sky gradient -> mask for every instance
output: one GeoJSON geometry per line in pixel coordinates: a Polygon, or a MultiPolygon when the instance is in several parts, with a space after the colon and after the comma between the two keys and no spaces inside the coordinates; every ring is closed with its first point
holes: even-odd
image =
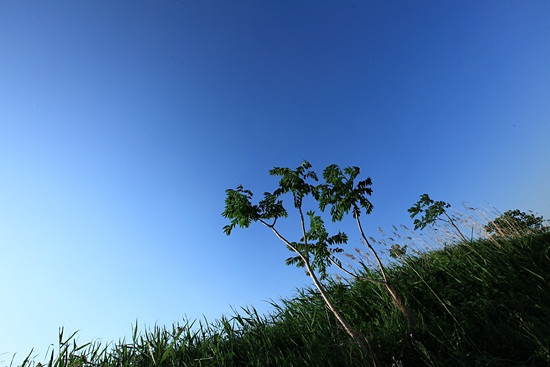
{"type": "MultiPolygon", "coordinates": [[[[406,210],[425,192],[458,208],[465,201],[477,206],[492,205],[501,211],[509,209],[533,210],[550,218],[550,3],[546,1],[350,1],[346,2],[106,1],[5,1],[0,4],[0,346],[0,366],[8,365],[14,352],[20,361],[33,347],[41,360],[49,345],[56,342],[59,326],[69,333],[78,330],[82,344],[95,338],[107,342],[128,336],[137,318],[140,326],[169,325],[186,317],[213,319],[247,304],[268,311],[267,300],[291,296],[296,288],[310,283],[302,270],[283,265],[289,253],[273,235],[259,225],[225,236],[222,230],[225,190],[242,184],[259,195],[275,188],[276,180],[267,174],[273,166],[295,167],[307,158],[319,172],[328,164],[360,166],[363,178],[372,177],[374,211],[364,222],[366,232],[412,222],[406,210]]],[[[358,244],[358,235],[350,230],[350,240],[358,244]]]]}

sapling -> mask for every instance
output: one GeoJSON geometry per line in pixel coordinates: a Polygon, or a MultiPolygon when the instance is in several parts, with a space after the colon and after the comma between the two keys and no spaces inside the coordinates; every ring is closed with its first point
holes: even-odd
{"type": "Polygon", "coordinates": [[[412,218],[420,214],[423,214],[421,219],[414,219],[414,229],[423,229],[429,225],[434,225],[436,221],[441,221],[445,223],[450,224],[465,243],[469,242],[469,241],[460,230],[451,216],[450,217],[446,210],[452,206],[444,201],[435,201],[430,198],[428,194],[423,194],[418,202],[410,208],[408,210],[412,218]]]}
{"type": "Polygon", "coordinates": [[[345,215],[351,211],[352,215],[356,222],[362,239],[365,244],[373,255],[376,261],[382,277],[382,280],[360,277],[344,269],[339,262],[332,258],[329,258],[336,266],[349,275],[353,276],[354,278],[382,284],[386,289],[392,299],[395,306],[410,320],[412,320],[412,315],[400,298],[387,275],[385,268],[377,252],[367,238],[364,232],[360,218],[363,209],[367,215],[373,211],[373,204],[366,198],[372,194],[372,181],[370,177],[364,180],[360,181],[355,185],[354,182],[360,172],[359,167],[347,167],[342,171],[338,166],[333,164],[328,166],[323,173],[323,177],[326,183],[319,185],[320,189],[319,206],[322,211],[329,205],[332,222],[341,221],[345,215]]]}
{"type": "Polygon", "coordinates": [[[323,221],[313,210],[304,214],[303,207],[304,198],[311,196],[316,200],[320,199],[320,187],[309,182],[317,182],[318,178],[315,172],[310,170],[311,164],[304,160],[301,165],[294,170],[287,168],[276,167],[269,171],[271,175],[280,177],[279,186],[273,193],[265,192],[263,198],[256,204],[252,204],[253,193],[240,185],[235,189],[226,190],[225,208],[222,215],[230,220],[230,224],[224,226],[224,231],[228,236],[236,226],[243,228],[249,227],[252,222],[259,222],[271,230],[295,255],[286,260],[287,265],[294,265],[305,268],[306,274],[310,277],[325,303],[345,331],[350,337],[363,351],[367,355],[371,354],[365,343],[366,339],[353,328],[338,309],[329,296],[320,279],[327,277],[327,268],[333,263],[334,254],[344,251],[338,246],[347,242],[347,236],[341,232],[331,235],[327,231],[323,221]],[[286,194],[291,194],[293,201],[293,205],[299,215],[302,236],[299,241],[289,241],[276,227],[277,219],[288,217],[288,213],[280,197],[286,194]],[[309,221],[306,226],[306,215],[309,221]]]}

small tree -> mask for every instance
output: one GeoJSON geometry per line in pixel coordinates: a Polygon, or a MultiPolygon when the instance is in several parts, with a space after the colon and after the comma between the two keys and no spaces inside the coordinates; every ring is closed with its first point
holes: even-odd
{"type": "Polygon", "coordinates": [[[230,224],[223,227],[225,232],[228,236],[236,226],[243,228],[249,227],[252,222],[259,222],[271,230],[295,255],[286,260],[287,265],[293,264],[305,268],[306,272],[310,277],[325,303],[346,332],[363,351],[366,355],[370,354],[362,336],[356,331],[352,327],[333,303],[321,281],[326,275],[327,268],[334,262],[334,254],[344,251],[338,246],[347,242],[347,237],[342,231],[330,236],[320,216],[316,215],[314,211],[308,211],[304,216],[303,207],[303,199],[311,195],[315,200],[320,200],[320,191],[319,187],[311,183],[319,181],[316,173],[310,170],[311,166],[309,162],[305,161],[294,170],[287,168],[276,167],[269,171],[271,175],[280,176],[279,186],[273,193],[265,192],[264,197],[258,204],[252,204],[253,193],[240,185],[235,189],[226,189],[225,211],[221,214],[230,220],[230,224]],[[292,195],[294,208],[298,211],[302,235],[301,239],[296,242],[290,241],[281,234],[275,227],[278,219],[287,217],[288,213],[281,200],[281,196],[288,193],[292,195]],[[306,226],[306,214],[310,224],[306,226]]]}
{"type": "Polygon", "coordinates": [[[367,199],[372,193],[372,182],[370,178],[354,183],[361,170],[357,167],[348,167],[342,170],[336,165],[329,165],[323,172],[324,183],[314,185],[318,180],[317,174],[311,170],[311,164],[305,160],[296,170],[277,167],[270,170],[270,174],[281,177],[278,188],[272,193],[265,192],[264,197],[257,205],[252,204],[252,193],[241,186],[227,190],[225,211],[221,214],[232,222],[223,229],[228,236],[236,226],[246,228],[253,222],[260,222],[272,231],[295,255],[286,260],[286,264],[304,267],[327,306],[351,338],[368,354],[368,350],[361,336],[352,328],[332,302],[321,282],[327,275],[327,268],[332,265],[358,280],[364,280],[383,285],[386,289],[396,307],[412,322],[412,315],[399,296],[389,279],[384,266],[378,254],[365,235],[360,218],[362,213],[370,214],[374,205],[367,199]],[[348,236],[341,231],[330,236],[321,217],[310,211],[303,213],[303,201],[308,195],[317,201],[321,213],[328,207],[333,222],[340,222],[350,211],[357,224],[362,239],[376,260],[382,279],[373,279],[362,277],[343,268],[341,262],[336,255],[345,251],[339,246],[348,242],[348,236]],[[300,241],[292,242],[285,238],[275,227],[278,218],[287,217],[288,214],[280,198],[289,192],[293,199],[294,208],[298,211],[302,235],[300,241]]]}
{"type": "Polygon", "coordinates": [[[352,215],[356,222],[363,241],[375,258],[383,280],[370,279],[358,276],[345,270],[340,263],[331,258],[329,258],[338,268],[357,279],[366,280],[371,282],[380,283],[385,287],[395,306],[410,320],[412,320],[412,315],[400,298],[387,275],[385,268],[377,252],[367,238],[364,232],[360,218],[363,209],[367,215],[373,211],[373,204],[366,198],[372,194],[372,182],[370,178],[360,181],[355,186],[354,182],[360,172],[359,167],[347,167],[343,171],[336,165],[330,165],[323,171],[323,177],[326,183],[319,186],[320,188],[319,207],[323,212],[327,206],[330,206],[330,212],[333,222],[341,221],[345,215],[351,211],[352,215]]]}
{"type": "Polygon", "coordinates": [[[524,234],[543,232],[548,230],[548,227],[544,225],[544,220],[542,216],[536,216],[532,214],[527,214],[517,209],[515,210],[508,210],[494,220],[488,223],[484,228],[488,233],[495,237],[500,237],[507,238],[524,234]]]}
{"type": "Polygon", "coordinates": [[[424,215],[419,219],[414,219],[414,229],[423,229],[428,225],[434,225],[438,220],[451,225],[464,242],[469,242],[469,240],[465,237],[456,224],[451,216],[449,216],[446,210],[452,206],[444,201],[435,201],[430,198],[428,194],[423,194],[415,205],[408,209],[408,212],[411,213],[411,219],[420,214],[424,215]]]}

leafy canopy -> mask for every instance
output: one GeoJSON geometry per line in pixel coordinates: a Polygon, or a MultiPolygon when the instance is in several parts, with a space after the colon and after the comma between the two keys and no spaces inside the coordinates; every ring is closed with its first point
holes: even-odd
{"type": "Polygon", "coordinates": [[[305,217],[303,213],[303,201],[305,197],[310,196],[317,201],[318,207],[322,213],[329,206],[332,222],[341,221],[351,210],[354,217],[358,218],[363,208],[368,215],[374,207],[366,197],[372,194],[372,180],[368,178],[355,184],[354,182],[361,170],[357,167],[348,167],[342,170],[336,165],[330,165],[323,172],[324,183],[320,183],[317,174],[311,169],[312,165],[307,161],[303,161],[300,166],[293,170],[289,168],[275,167],[269,171],[270,175],[280,177],[278,186],[272,193],[265,192],[263,198],[256,204],[252,203],[253,193],[240,185],[235,189],[226,189],[225,209],[222,215],[230,220],[230,224],[223,227],[225,234],[230,235],[235,227],[248,228],[252,222],[260,222],[271,229],[287,244],[287,248],[297,254],[285,260],[287,265],[306,266],[306,260],[313,270],[318,270],[322,278],[326,276],[326,270],[333,262],[340,264],[338,259],[333,255],[344,252],[340,245],[347,243],[348,237],[345,233],[339,231],[335,234],[330,234],[327,230],[323,219],[312,210],[307,211],[305,217]],[[300,216],[303,236],[296,242],[288,241],[277,232],[275,226],[277,219],[288,217],[288,213],[283,203],[283,197],[287,194],[291,196],[294,208],[299,212],[300,216]]]}
{"type": "Polygon", "coordinates": [[[361,171],[358,167],[347,167],[342,171],[338,166],[333,164],[328,166],[323,173],[323,177],[327,183],[319,185],[320,190],[319,207],[323,212],[329,204],[332,221],[341,221],[345,215],[351,210],[354,218],[358,218],[361,212],[362,207],[368,215],[373,211],[373,204],[366,198],[372,194],[372,182],[370,177],[354,185],[354,181],[361,171]]]}
{"type": "Polygon", "coordinates": [[[450,204],[443,201],[435,201],[430,198],[428,194],[422,194],[420,199],[415,205],[408,209],[408,212],[411,213],[411,219],[418,215],[422,215],[420,219],[414,219],[414,228],[415,230],[419,228],[423,229],[430,224],[434,225],[436,220],[442,220],[440,215],[446,214],[446,209],[450,208],[450,204]]]}

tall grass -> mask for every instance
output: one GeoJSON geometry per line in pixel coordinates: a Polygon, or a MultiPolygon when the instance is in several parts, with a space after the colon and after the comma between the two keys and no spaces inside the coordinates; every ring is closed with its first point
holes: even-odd
{"type": "MultiPolygon", "coordinates": [[[[460,243],[449,228],[435,228],[421,237],[403,227],[377,241],[379,245],[407,247],[388,267],[388,275],[415,317],[412,323],[393,306],[382,284],[360,281],[348,281],[336,277],[327,280],[326,285],[331,297],[353,326],[367,337],[371,352],[378,366],[550,366],[550,233],[521,234],[513,238],[488,237],[483,231],[479,213],[472,210],[467,215],[456,213],[456,220],[473,239],[460,243]]],[[[294,298],[272,301],[273,311],[266,315],[259,315],[254,308],[243,308],[211,322],[186,320],[168,327],[158,327],[140,332],[136,323],[131,340],[104,345],[96,341],[78,346],[73,335],[65,337],[61,330],[57,348],[46,361],[37,362],[30,356],[19,365],[56,367],[75,366],[325,366],[372,366],[372,357],[365,358],[360,350],[339,327],[334,317],[327,309],[317,291],[311,287],[297,290],[294,298]]],[[[362,258],[361,274],[370,278],[380,275],[362,258]]]]}

